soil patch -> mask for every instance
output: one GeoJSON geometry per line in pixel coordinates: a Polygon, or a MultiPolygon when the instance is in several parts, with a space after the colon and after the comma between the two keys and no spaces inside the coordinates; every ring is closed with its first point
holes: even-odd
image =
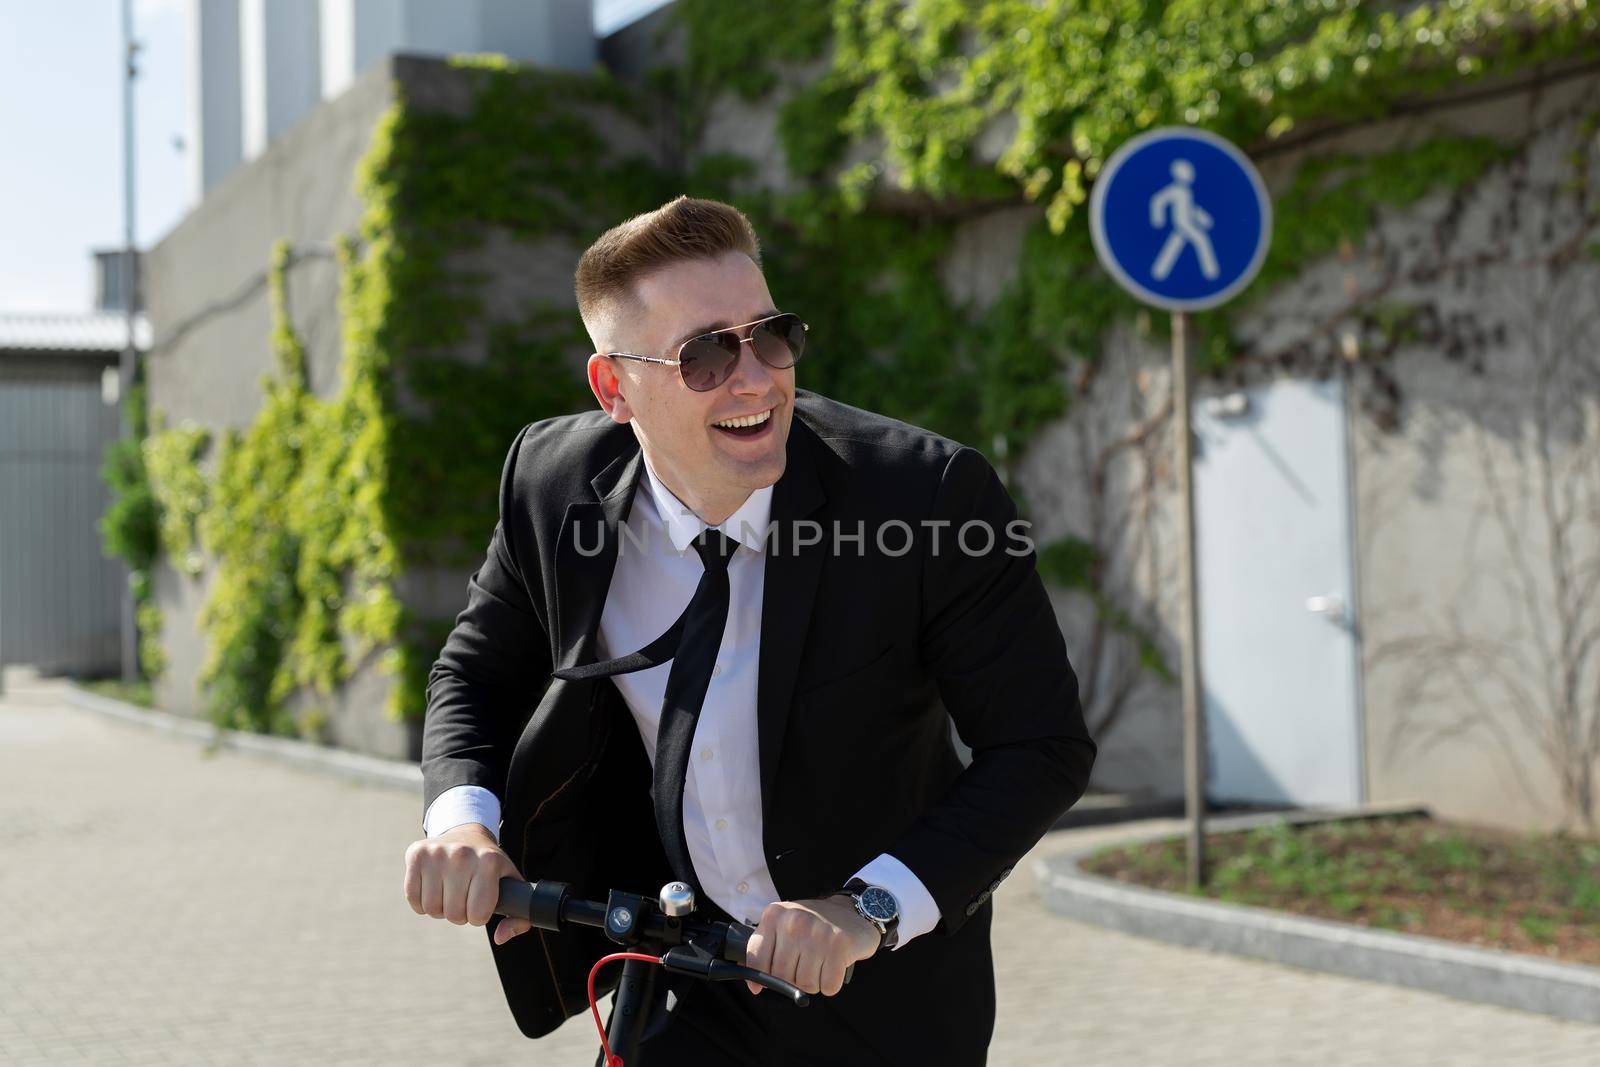
{"type": "MultiPolygon", "coordinates": [[[[1206,835],[1209,884],[1204,897],[1593,965],[1600,966],[1600,841],[1566,835],[1531,834],[1409,816],[1300,825],[1278,824],[1249,831],[1206,835]]],[[[1087,872],[1151,888],[1186,894],[1184,839],[1102,849],[1080,864],[1087,872]]]]}

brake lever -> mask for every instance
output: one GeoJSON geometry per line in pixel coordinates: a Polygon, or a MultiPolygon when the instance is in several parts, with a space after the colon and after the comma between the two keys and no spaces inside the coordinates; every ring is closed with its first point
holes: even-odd
{"type": "Polygon", "coordinates": [[[742,980],[752,982],[781,994],[800,1007],[809,1004],[809,996],[802,990],[787,981],[749,967],[713,957],[698,946],[688,944],[673,947],[660,957],[661,963],[667,970],[690,975],[712,981],[742,980]]]}
{"type": "Polygon", "coordinates": [[[803,1007],[809,1005],[809,995],[796,986],[775,976],[748,967],[719,960],[712,960],[706,976],[708,980],[715,981],[744,980],[752,982],[781,994],[792,1001],[796,1006],[803,1007]]]}

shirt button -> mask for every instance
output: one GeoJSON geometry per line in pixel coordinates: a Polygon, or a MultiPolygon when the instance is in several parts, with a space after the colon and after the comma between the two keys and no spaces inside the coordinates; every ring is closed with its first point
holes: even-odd
{"type": "Polygon", "coordinates": [[[714,752],[712,748],[706,747],[701,750],[700,756],[703,761],[708,761],[713,758],[714,752]]]}
{"type": "Polygon", "coordinates": [[[747,892],[749,887],[747,882],[741,881],[736,888],[738,892],[743,893],[747,892]]]}
{"type": "Polygon", "coordinates": [[[713,677],[720,676],[723,671],[723,665],[719,663],[714,666],[712,672],[711,671],[713,677]]]}
{"type": "Polygon", "coordinates": [[[720,831],[727,829],[728,824],[726,819],[719,819],[715,822],[715,828],[720,831]]]}

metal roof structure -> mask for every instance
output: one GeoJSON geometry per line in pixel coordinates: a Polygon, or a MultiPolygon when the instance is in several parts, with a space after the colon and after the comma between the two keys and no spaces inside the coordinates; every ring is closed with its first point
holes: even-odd
{"type": "MultiPolygon", "coordinates": [[[[98,352],[115,353],[122,351],[126,336],[125,317],[120,311],[64,313],[0,312],[0,351],[54,351],[88,353],[98,352]]],[[[147,317],[141,314],[135,317],[135,344],[141,350],[149,350],[151,334],[147,317]]]]}

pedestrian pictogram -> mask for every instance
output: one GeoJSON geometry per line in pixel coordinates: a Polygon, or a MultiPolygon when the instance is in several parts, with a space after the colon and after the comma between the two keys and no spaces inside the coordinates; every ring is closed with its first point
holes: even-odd
{"type": "Polygon", "coordinates": [[[1192,188],[1195,174],[1193,165],[1186,159],[1177,159],[1170,165],[1174,181],[1154,196],[1150,201],[1151,226],[1159,228],[1167,225],[1166,220],[1170,214],[1171,233],[1151,269],[1152,276],[1159,281],[1168,276],[1186,245],[1193,247],[1198,258],[1202,274],[1208,279],[1215,279],[1220,273],[1210,238],[1205,231],[1210,230],[1214,224],[1212,217],[1195,202],[1192,188]]]}
{"type": "Polygon", "coordinates": [[[1091,230],[1100,260],[1119,282],[1143,302],[1172,311],[1198,311],[1224,302],[1250,282],[1264,259],[1270,237],[1271,210],[1265,187],[1250,161],[1234,145],[1206,131],[1184,127],[1165,127],[1138,136],[1116,150],[1097,177],[1090,203],[1091,230]]]}

